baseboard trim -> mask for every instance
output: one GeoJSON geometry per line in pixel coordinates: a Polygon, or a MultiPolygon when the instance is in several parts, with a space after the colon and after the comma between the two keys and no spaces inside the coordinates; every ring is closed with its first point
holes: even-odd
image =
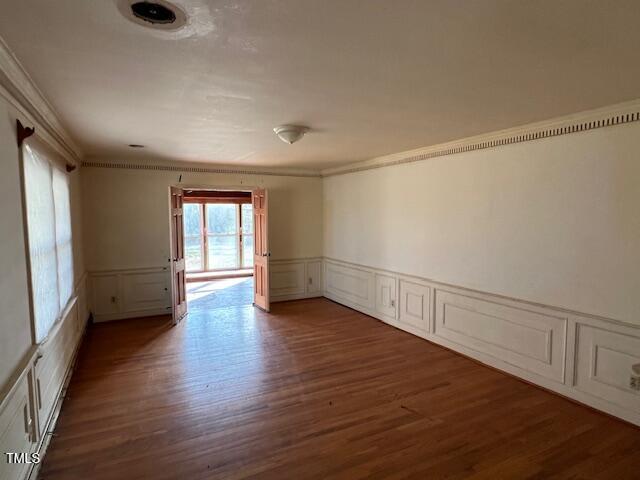
{"type": "Polygon", "coordinates": [[[170,307],[168,308],[163,308],[144,310],[130,311],[106,314],[94,314],[93,317],[95,323],[102,323],[106,322],[138,318],[166,315],[171,315],[170,307]]]}
{"type": "Polygon", "coordinates": [[[271,303],[276,303],[297,300],[299,300],[324,297],[322,292],[316,292],[318,293],[299,294],[283,295],[275,296],[271,297],[271,303]]]}

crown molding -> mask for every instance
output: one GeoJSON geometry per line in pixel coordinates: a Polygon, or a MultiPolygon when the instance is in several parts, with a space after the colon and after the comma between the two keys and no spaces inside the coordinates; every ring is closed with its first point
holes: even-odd
{"type": "Polygon", "coordinates": [[[640,121],[640,99],[632,101],[525,125],[417,149],[378,157],[372,159],[320,171],[323,177],[345,174],[426,160],[438,157],[532,141],[541,139],[640,121]]]}
{"type": "Polygon", "coordinates": [[[90,157],[82,161],[82,168],[100,168],[157,171],[187,173],[228,174],[281,176],[315,178],[320,178],[321,174],[317,171],[299,169],[281,168],[241,167],[231,165],[217,164],[201,164],[174,162],[169,161],[163,162],[155,162],[151,163],[131,161],[122,161],[116,162],[98,157],[90,157]]]}
{"type": "Polygon", "coordinates": [[[44,140],[67,160],[75,164],[79,164],[83,153],[67,132],[55,110],[37,86],[4,40],[0,36],[0,88],[0,96],[4,97],[25,119],[36,126],[36,134],[44,140]]]}

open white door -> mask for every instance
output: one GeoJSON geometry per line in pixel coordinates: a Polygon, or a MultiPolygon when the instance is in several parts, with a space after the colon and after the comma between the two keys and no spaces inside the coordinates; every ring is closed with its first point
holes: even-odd
{"type": "Polygon", "coordinates": [[[171,256],[170,260],[171,264],[172,304],[173,322],[175,325],[187,314],[186,287],[184,247],[183,222],[183,191],[175,187],[170,187],[170,201],[171,217],[170,230],[171,256]]]}
{"type": "Polygon", "coordinates": [[[270,254],[268,246],[268,208],[267,191],[264,189],[257,189],[252,192],[252,200],[254,220],[254,305],[268,312],[270,307],[269,298],[269,258],[270,254]]]}

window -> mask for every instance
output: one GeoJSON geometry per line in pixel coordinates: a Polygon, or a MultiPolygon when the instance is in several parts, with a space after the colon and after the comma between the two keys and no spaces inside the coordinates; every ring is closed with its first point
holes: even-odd
{"type": "Polygon", "coordinates": [[[184,233],[185,257],[187,271],[199,271],[204,269],[203,260],[202,235],[202,226],[201,205],[187,203],[183,205],[184,233]]]}
{"type": "Polygon", "coordinates": [[[241,204],[241,225],[243,261],[243,268],[253,268],[253,237],[254,239],[253,230],[253,210],[251,204],[241,204]]]}
{"type": "Polygon", "coordinates": [[[186,268],[187,272],[249,268],[253,267],[253,212],[251,204],[228,203],[185,203],[183,212],[184,224],[186,268]]]}
{"type": "Polygon", "coordinates": [[[206,204],[207,232],[208,264],[208,270],[231,269],[238,268],[239,264],[238,237],[238,233],[239,227],[237,214],[238,206],[235,204],[206,204]]]}
{"type": "Polygon", "coordinates": [[[35,337],[38,343],[45,339],[51,328],[60,317],[73,293],[73,265],[71,221],[68,176],[49,162],[44,153],[30,145],[23,148],[25,191],[29,247],[35,337]]]}

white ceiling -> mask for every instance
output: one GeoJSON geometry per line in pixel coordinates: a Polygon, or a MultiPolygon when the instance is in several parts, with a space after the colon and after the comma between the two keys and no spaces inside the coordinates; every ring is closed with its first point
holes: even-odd
{"type": "Polygon", "coordinates": [[[320,169],[532,122],[640,97],[640,2],[636,0],[595,1],[577,0],[500,1],[424,0],[176,0],[187,12],[190,24],[178,33],[159,32],[136,25],[120,15],[115,0],[3,0],[0,33],[44,93],[87,154],[232,164],[320,169]],[[291,147],[278,140],[271,129],[280,123],[307,123],[314,131],[291,147]],[[130,143],[146,144],[146,150],[136,152],[126,146],[130,143]]]}

